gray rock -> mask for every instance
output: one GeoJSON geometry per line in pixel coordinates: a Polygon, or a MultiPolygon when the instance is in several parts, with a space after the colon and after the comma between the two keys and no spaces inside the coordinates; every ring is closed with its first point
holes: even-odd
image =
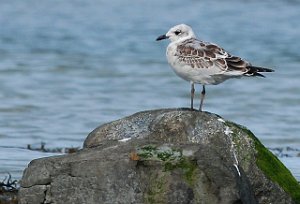
{"type": "Polygon", "coordinates": [[[216,115],[205,112],[191,111],[187,109],[165,109],[137,113],[131,116],[100,126],[88,135],[84,143],[84,149],[72,154],[39,159],[32,161],[24,172],[19,193],[19,204],[29,203],[80,204],[113,204],[118,203],[122,204],[163,203],[188,203],[195,204],[220,203],[224,204],[287,203],[300,203],[300,186],[283,164],[265,148],[250,131],[243,127],[227,121],[216,115]]]}

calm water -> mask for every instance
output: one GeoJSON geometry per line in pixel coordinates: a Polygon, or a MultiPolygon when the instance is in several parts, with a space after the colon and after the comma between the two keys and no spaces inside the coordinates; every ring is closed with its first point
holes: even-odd
{"type": "MultiPolygon", "coordinates": [[[[268,147],[277,148],[291,147],[300,149],[300,67],[299,41],[300,33],[300,1],[275,0],[269,1],[217,0],[187,1],[184,5],[180,2],[155,0],[133,0],[129,1],[119,0],[108,1],[100,0],[46,0],[42,1],[34,0],[2,0],[0,4],[0,166],[0,181],[8,171],[16,178],[20,178],[23,170],[32,159],[54,155],[26,150],[27,143],[37,147],[43,141],[49,148],[64,147],[81,147],[87,134],[99,125],[140,111],[151,109],[189,106],[189,93],[190,85],[176,76],[168,66],[165,57],[165,49],[168,42],[155,42],[156,37],[164,33],[172,26],[179,23],[187,23],[193,27],[199,38],[219,44],[232,53],[244,57],[255,64],[275,68],[276,72],[267,75],[267,78],[246,78],[242,80],[230,80],[217,86],[208,86],[204,109],[218,114],[229,120],[245,125],[268,147]]],[[[280,158],[300,181],[300,157],[296,155],[280,158]]]]}

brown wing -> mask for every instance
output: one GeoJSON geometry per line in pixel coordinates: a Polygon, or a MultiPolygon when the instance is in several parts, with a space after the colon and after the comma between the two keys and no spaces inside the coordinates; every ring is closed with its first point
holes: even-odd
{"type": "Polygon", "coordinates": [[[226,56],[228,56],[227,52],[225,51],[221,48],[216,45],[209,43],[208,43],[194,39],[188,39],[177,46],[177,51],[176,56],[178,56],[180,62],[190,65],[193,68],[203,68],[216,67],[222,70],[226,70],[227,68],[226,56]]]}
{"type": "Polygon", "coordinates": [[[232,56],[229,54],[230,55],[226,58],[225,59],[228,67],[228,71],[240,71],[245,73],[249,71],[249,70],[248,66],[252,65],[248,62],[240,58],[241,57],[232,56]]]}
{"type": "Polygon", "coordinates": [[[212,75],[219,74],[223,72],[234,75],[260,76],[264,76],[257,72],[270,72],[275,71],[268,68],[253,66],[248,62],[237,56],[233,56],[227,52],[222,48],[214,44],[201,41],[194,39],[188,39],[177,46],[177,50],[176,55],[181,63],[190,65],[193,68],[209,68],[208,74],[212,75]]]}

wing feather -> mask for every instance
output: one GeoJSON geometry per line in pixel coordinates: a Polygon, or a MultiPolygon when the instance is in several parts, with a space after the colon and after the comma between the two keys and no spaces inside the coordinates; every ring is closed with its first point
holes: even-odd
{"type": "Polygon", "coordinates": [[[217,45],[195,39],[188,39],[177,46],[176,56],[178,56],[179,61],[192,67],[193,68],[198,68],[202,69],[207,68],[214,68],[214,74],[226,73],[233,72],[237,72],[241,74],[248,72],[249,70],[248,66],[252,65],[239,57],[233,56],[231,55],[222,48],[217,45]]]}

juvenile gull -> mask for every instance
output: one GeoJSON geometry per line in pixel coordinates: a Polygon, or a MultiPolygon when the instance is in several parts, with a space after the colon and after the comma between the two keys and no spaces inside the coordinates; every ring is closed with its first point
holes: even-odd
{"type": "Polygon", "coordinates": [[[193,109],[193,102],[195,89],[194,88],[194,84],[202,84],[202,88],[200,106],[199,110],[202,111],[203,102],[205,95],[205,85],[213,84],[214,85],[221,83],[226,80],[232,78],[238,78],[242,76],[256,76],[265,77],[258,72],[273,72],[274,70],[262,67],[254,66],[239,57],[230,54],[222,48],[215,44],[198,40],[190,26],[183,24],[172,27],[166,34],[160,36],[156,39],[157,41],[169,38],[171,42],[167,48],[166,54],[168,62],[178,76],[190,82],[191,84],[191,109],[193,109]]]}

